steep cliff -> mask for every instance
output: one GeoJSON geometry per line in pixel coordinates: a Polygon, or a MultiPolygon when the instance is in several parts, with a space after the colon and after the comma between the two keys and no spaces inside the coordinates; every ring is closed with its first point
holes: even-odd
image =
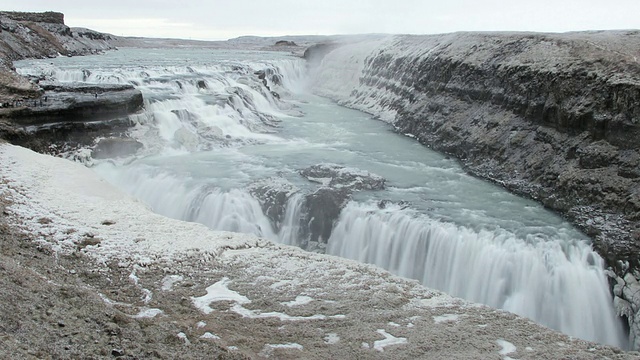
{"type": "Polygon", "coordinates": [[[16,74],[11,61],[29,58],[39,58],[95,54],[114,48],[115,37],[83,28],[70,28],[64,24],[64,15],[56,12],[35,13],[13,12],[0,12],[0,138],[42,152],[49,152],[58,145],[65,147],[91,146],[97,137],[120,137],[131,124],[127,115],[141,109],[143,105],[142,93],[131,86],[59,84],[45,83],[42,78],[27,79],[16,74]]]}
{"type": "MultiPolygon", "coordinates": [[[[561,213],[594,239],[594,246],[615,270],[619,287],[616,295],[623,294],[622,288],[633,288],[635,283],[621,279],[638,278],[640,265],[640,105],[640,31],[555,34],[505,33],[462,33],[433,36],[401,36],[346,45],[335,50],[318,48],[307,57],[323,57],[317,73],[317,91],[349,106],[369,112],[394,125],[397,131],[415,137],[423,144],[456,157],[475,175],[497,182],[517,193],[536,199],[548,207],[561,213]]],[[[637,312],[638,304],[623,304],[627,313],[637,312]]]]}

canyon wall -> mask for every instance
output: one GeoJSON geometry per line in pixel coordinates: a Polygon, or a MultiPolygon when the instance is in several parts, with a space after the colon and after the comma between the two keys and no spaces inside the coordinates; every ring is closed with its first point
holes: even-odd
{"type": "Polygon", "coordinates": [[[425,145],[458,158],[470,173],[497,183],[516,193],[535,199],[564,216],[593,239],[594,246],[612,268],[612,279],[620,313],[631,318],[632,332],[639,333],[640,327],[633,319],[640,303],[635,297],[640,266],[640,158],[640,31],[619,31],[557,34],[509,33],[463,33],[429,36],[397,36],[343,45],[308,49],[307,58],[316,63],[316,89],[319,94],[331,97],[344,105],[366,111],[393,125],[399,132],[415,138],[425,145]]]}

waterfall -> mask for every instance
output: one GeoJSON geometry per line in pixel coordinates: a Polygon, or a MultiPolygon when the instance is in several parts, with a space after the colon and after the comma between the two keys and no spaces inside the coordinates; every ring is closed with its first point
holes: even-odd
{"type": "MultiPolygon", "coordinates": [[[[295,143],[324,144],[335,141],[335,134],[351,131],[342,125],[345,121],[334,113],[347,110],[331,105],[309,106],[311,116],[298,120],[302,113],[294,108],[295,94],[306,86],[306,65],[301,59],[248,60],[236,61],[231,58],[187,65],[182,61],[154,60],[141,66],[132,62],[121,66],[104,65],[86,70],[81,66],[64,68],[43,64],[42,69],[20,68],[22,74],[43,74],[59,81],[132,84],[142,91],[145,99],[145,112],[131,117],[136,124],[129,134],[144,144],[144,149],[127,165],[117,165],[119,160],[96,162],[95,171],[109,181],[146,204],[155,212],[173,218],[201,223],[213,229],[249,233],[288,245],[306,246],[308,239],[301,239],[307,225],[306,197],[315,187],[297,176],[299,169],[325,161],[328,155],[356,168],[373,164],[379,169],[410,159],[414,162],[402,168],[414,179],[409,186],[419,184],[425,173],[410,173],[420,166],[439,168],[439,164],[429,163],[422,147],[399,143],[382,158],[375,156],[365,144],[357,145],[364,156],[353,156],[354,148],[344,143],[328,152],[309,146],[299,150],[295,143]],[[252,181],[284,176],[305,190],[290,195],[275,221],[264,213],[262,204],[246,189],[252,181]],[[286,131],[279,132],[283,119],[299,126],[321,124],[316,134],[287,136],[286,131]],[[341,119],[331,123],[326,118],[341,119]]],[[[399,195],[381,191],[374,196],[366,192],[344,208],[335,224],[326,248],[327,253],[378,265],[398,275],[419,280],[425,285],[473,301],[514,312],[573,336],[625,347],[625,333],[613,309],[602,258],[593,251],[588,243],[551,224],[545,233],[526,228],[525,212],[494,219],[489,214],[471,226],[464,221],[438,221],[410,209],[389,205],[382,209],[368,200],[399,195]],[[513,224],[509,230],[499,227],[505,223],[513,224]]],[[[359,82],[368,55],[381,42],[362,42],[354,54],[339,48],[326,57],[316,77],[316,90],[345,104],[375,114],[388,122],[395,115],[385,104],[400,101],[391,91],[375,93],[378,88],[359,82]]],[[[406,201],[423,203],[416,208],[425,209],[442,205],[447,212],[467,210],[454,202],[423,201],[420,186],[406,194],[406,201]]],[[[392,135],[386,130],[374,134],[382,143],[392,135]]],[[[484,208],[489,200],[479,195],[473,206],[484,208]]],[[[460,183],[475,181],[470,176],[447,180],[460,183]]],[[[446,186],[435,190],[450,194],[458,190],[446,186]]],[[[393,181],[393,175],[379,174],[393,181]]],[[[357,137],[365,138],[358,127],[357,137]]],[[[440,213],[441,220],[452,218],[440,213]]]]}
{"type": "Polygon", "coordinates": [[[278,237],[280,243],[297,246],[300,246],[300,236],[301,226],[300,221],[303,217],[303,207],[305,199],[304,195],[301,193],[296,193],[290,197],[287,203],[285,213],[278,237]]]}
{"type": "Polygon", "coordinates": [[[533,234],[520,238],[506,231],[496,230],[474,231],[464,227],[435,221],[406,209],[392,206],[384,209],[371,205],[351,202],[343,211],[329,240],[327,253],[377,265],[399,275],[420,280],[423,284],[472,301],[507,310],[530,318],[550,327],[574,336],[624,347],[624,331],[615,314],[608,289],[603,260],[586,242],[560,237],[554,239],[538,238],[533,234]]]}

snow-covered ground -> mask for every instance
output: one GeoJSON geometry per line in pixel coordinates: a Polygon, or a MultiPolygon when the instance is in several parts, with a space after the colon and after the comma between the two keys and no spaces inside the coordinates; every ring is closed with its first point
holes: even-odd
{"type": "Polygon", "coordinates": [[[92,288],[106,303],[139,322],[170,321],[183,330],[172,334],[181,346],[199,346],[210,343],[253,357],[322,359],[331,358],[387,358],[391,359],[450,358],[538,359],[543,358],[631,358],[635,356],[612,348],[570,338],[507,312],[473,304],[421,286],[417,281],[402,279],[376,267],[273,243],[248,235],[211,231],[202,225],[169,219],[153,213],[139,202],[120,192],[83,166],[66,160],[38,154],[20,147],[0,143],[0,195],[13,203],[5,213],[15,225],[32,234],[43,247],[50,247],[57,254],[81,253],[98,273],[115,267],[129,274],[120,293],[135,292],[136,296],[125,301],[117,292],[107,292],[97,286],[92,288]]]}

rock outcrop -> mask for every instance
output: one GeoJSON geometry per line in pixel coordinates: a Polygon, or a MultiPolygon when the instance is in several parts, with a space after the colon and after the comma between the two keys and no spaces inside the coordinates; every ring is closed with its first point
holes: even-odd
{"type": "Polygon", "coordinates": [[[304,178],[317,185],[307,189],[300,189],[283,178],[277,177],[268,178],[251,184],[248,189],[250,193],[258,199],[264,212],[270,220],[275,230],[281,232],[287,209],[289,207],[299,210],[295,217],[297,234],[294,234],[296,245],[306,250],[322,252],[332,232],[335,222],[339,217],[342,210],[351,199],[353,193],[360,191],[374,191],[384,189],[386,179],[377,175],[358,169],[346,167],[334,164],[322,163],[300,170],[299,174],[304,178]],[[299,194],[298,204],[289,204],[295,194],[299,194]]]}
{"type": "MultiPolygon", "coordinates": [[[[359,72],[349,84],[349,76],[319,78],[319,91],[349,106],[369,112],[393,124],[398,131],[416,138],[425,145],[458,158],[471,173],[498,183],[517,193],[534,199],[563,215],[594,239],[594,246],[614,269],[619,279],[626,279],[640,269],[640,88],[640,31],[555,34],[508,33],[462,33],[432,36],[400,36],[367,45],[359,44],[336,49],[325,48],[321,68],[342,69],[359,72]]],[[[625,299],[634,303],[634,314],[639,309],[640,303],[620,292],[625,299]]]]}
{"type": "MultiPolygon", "coordinates": [[[[46,79],[27,79],[16,74],[11,62],[27,58],[39,58],[93,54],[116,48],[111,43],[116,39],[111,35],[82,28],[70,28],[64,24],[64,14],[52,12],[40,13],[0,12],[0,137],[13,143],[28,147],[37,151],[57,154],[75,148],[93,145],[94,140],[99,137],[120,138],[131,123],[128,118],[129,114],[139,111],[143,105],[142,93],[129,85],[109,85],[59,84],[41,81],[46,79]]],[[[107,145],[98,146],[95,150],[96,156],[120,156],[134,152],[138,149],[140,143],[132,144],[124,140],[118,142],[115,150],[113,141],[107,145]]]]}
{"type": "Polygon", "coordinates": [[[52,12],[38,13],[6,12],[0,12],[0,57],[13,61],[28,58],[40,58],[53,57],[61,55],[83,55],[97,53],[115,48],[109,43],[116,37],[82,28],[70,28],[64,24],[64,14],[52,12]]]}

